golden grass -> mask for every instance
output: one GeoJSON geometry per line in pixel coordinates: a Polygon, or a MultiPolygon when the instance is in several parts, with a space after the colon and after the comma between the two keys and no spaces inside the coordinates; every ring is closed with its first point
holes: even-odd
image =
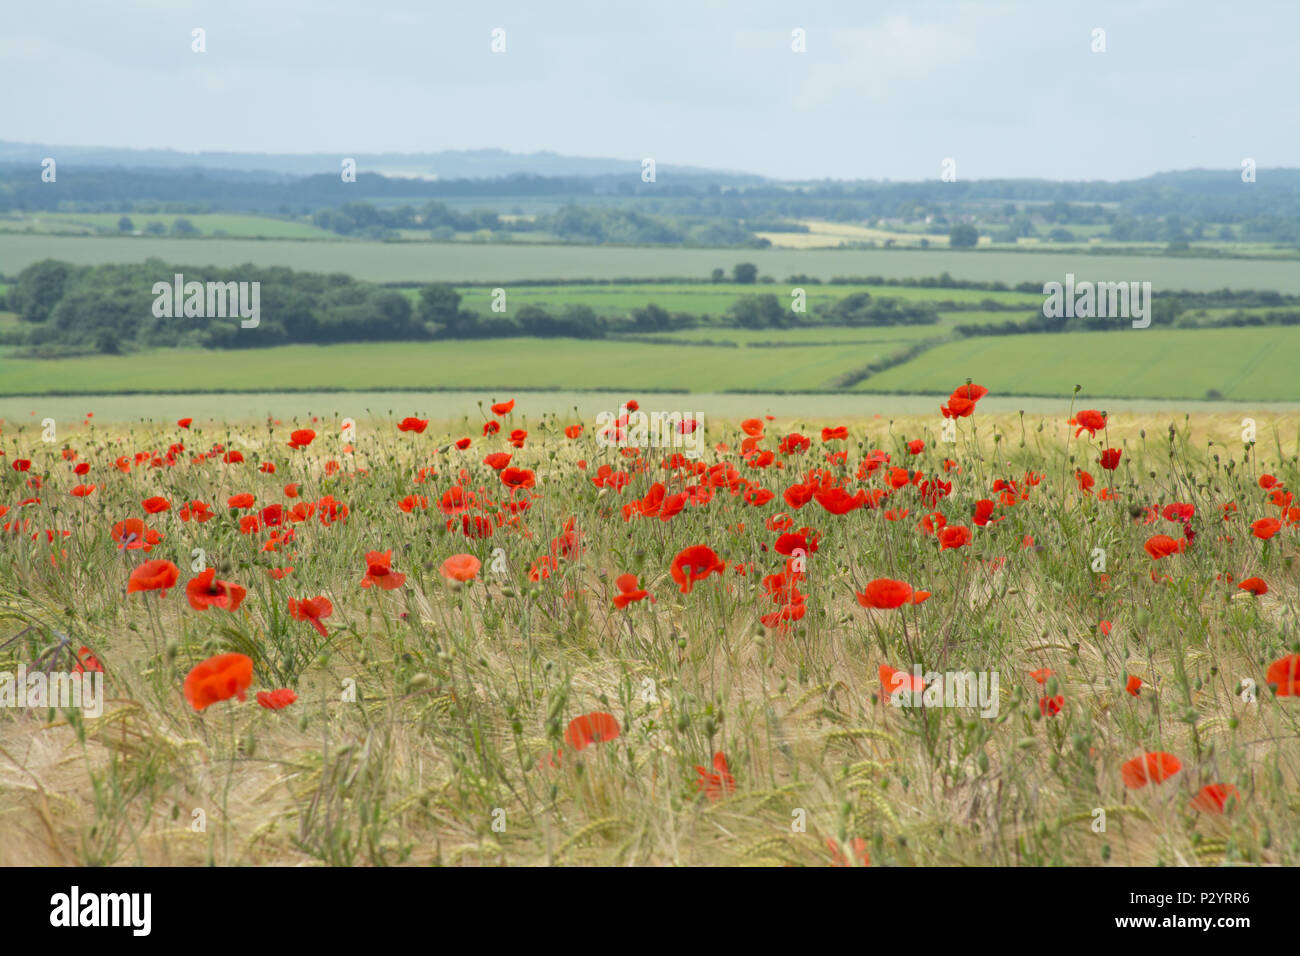
{"type": "MultiPolygon", "coordinates": [[[[591,424],[576,442],[562,437],[563,419],[524,420],[522,406],[504,424],[531,432],[522,451],[480,434],[479,422],[434,423],[424,435],[398,433],[389,421],[362,422],[348,454],[331,420],[304,452],[284,447],[292,423],[189,432],[161,425],[75,432],[54,445],[3,434],[4,461],[32,458],[30,474],[3,467],[5,518],[72,532],[54,543],[11,533],[0,573],[0,642],[0,672],[11,672],[61,640],[90,647],[106,667],[109,702],[99,719],[64,711],[0,709],[0,864],[829,865],[835,844],[864,839],[873,865],[1201,865],[1300,862],[1298,704],[1264,685],[1267,663],[1295,649],[1296,547],[1290,527],[1266,544],[1250,536],[1248,522],[1276,511],[1256,482],[1260,471],[1297,483],[1295,420],[1257,415],[1258,444],[1244,456],[1237,416],[1198,416],[1113,422],[1108,441],[1126,452],[1113,476],[1093,464],[1101,440],[1074,439],[1064,423],[1005,416],[962,421],[956,444],[943,444],[938,419],[822,423],[768,422],[766,447],[798,428],[813,444],[784,469],[748,469],[733,451],[708,453],[779,496],[759,509],[726,492],[667,521],[622,518],[619,508],[671,474],[655,463],[620,494],[589,481],[599,463],[625,468],[632,461],[594,443],[591,424]],[[875,510],[832,516],[813,501],[792,516],[823,535],[808,564],[806,616],[787,631],[763,627],[762,576],[783,568],[763,519],[787,508],[779,494],[823,461],[821,424],[850,424],[848,483],[869,448],[933,475],[949,457],[962,467],[937,509],[963,526],[994,480],[1039,471],[1043,482],[966,548],[941,552],[915,525],[929,509],[909,486],[884,504],[912,511],[894,523],[875,510]],[[519,523],[478,542],[448,530],[434,503],[466,467],[472,482],[503,496],[482,455],[502,449],[538,474],[537,498],[519,523]],[[913,654],[929,669],[999,672],[999,717],[951,708],[898,709],[880,701],[879,665],[907,668],[913,654]],[[332,494],[352,510],[342,523],[301,522],[283,553],[260,551],[265,533],[242,535],[223,502],[243,490],[269,505],[288,481],[302,484],[302,501],[332,494]],[[180,692],[187,671],[209,655],[238,650],[255,659],[254,691],[290,685],[300,699],[282,712],[229,700],[196,714],[180,692]],[[107,530],[153,494],[170,498],[173,510],[145,519],[165,536],[152,554],[181,566],[180,587],[165,596],[123,593],[128,572],[143,556],[116,550],[107,530]],[[1172,522],[1134,523],[1128,507],[1156,501],[1196,504],[1194,547],[1153,565],[1141,545],[1152,532],[1182,533],[1172,522]],[[194,547],[249,595],[238,612],[192,610],[183,593],[194,547]],[[702,581],[683,595],[667,573],[674,554],[697,543],[751,568],[702,581]],[[899,578],[934,593],[924,604],[899,611],[864,610],[852,594],[873,577],[899,578]],[[1170,781],[1131,791],[1121,783],[1120,764],[1150,749],[1176,753],[1184,769],[1170,781]],[[575,753],[562,739],[569,720],[592,710],[616,715],[620,737],[575,753]],[[530,581],[527,571],[572,516],[585,548],[549,579],[530,581]],[[393,592],[359,588],[368,549],[389,550],[407,583],[393,592]],[[322,594],[335,604],[327,641],[285,612],[286,599],[322,594]],[[188,448],[176,468],[115,470],[113,459],[182,440],[188,448]],[[1244,803],[1221,817],[1188,806],[1203,784],[1233,783],[1244,803]],[[726,753],[736,790],[710,800],[695,784],[718,750],[726,753]],[[436,569],[447,555],[468,551],[484,560],[476,582],[454,587],[436,569]],[[1050,667],[1065,710],[1043,718],[1030,671],[1050,667]],[[656,599],[613,609],[614,577],[632,571],[656,599]],[[236,466],[189,457],[236,434],[249,462],[236,466]],[[1073,468],[1084,467],[1121,494],[1118,503],[1080,494],[1073,468]],[[193,498],[218,512],[208,524],[180,522],[176,509],[193,498]],[[1214,576],[1265,577],[1270,593],[1255,599],[1214,576]],[[65,443],[94,467],[79,480],[59,454],[65,443]],[[430,509],[405,515],[395,503],[408,494],[427,495],[430,509]],[[1107,586],[1091,568],[1096,546],[1107,550],[1107,586]],[[75,480],[101,484],[89,499],[67,496],[75,480]],[[464,434],[476,436],[469,451],[436,450],[464,434]],[[1122,690],[1128,673],[1145,681],[1137,699],[1122,690]],[[1253,704],[1237,692],[1246,677],[1259,687],[1253,704]],[[920,437],[927,450],[909,457],[902,440],[920,437]],[[273,582],[264,569],[283,564],[296,571],[273,582]],[[1240,513],[1225,524],[1219,506],[1232,499],[1240,513]]],[[[709,443],[740,444],[735,423],[708,422],[709,443]]]]}

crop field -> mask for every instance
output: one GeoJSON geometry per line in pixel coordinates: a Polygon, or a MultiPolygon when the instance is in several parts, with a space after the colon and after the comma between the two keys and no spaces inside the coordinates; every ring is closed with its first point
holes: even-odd
{"type": "MultiPolygon", "coordinates": [[[[945,402],[959,418],[825,418],[811,424],[781,411],[662,432],[548,413],[486,389],[466,418],[431,422],[416,403],[390,412],[239,422],[228,412],[209,420],[173,400],[133,424],[100,425],[92,402],[55,433],[0,429],[6,561],[0,562],[0,671],[51,674],[47,698],[24,683],[24,705],[0,708],[0,864],[281,864],[1216,865],[1300,863],[1300,644],[1296,643],[1298,472],[1293,418],[1258,413],[1258,443],[1243,446],[1240,416],[1129,416],[1073,406],[1028,427],[1017,415],[987,412],[979,386],[962,386],[945,402]],[[72,688],[77,703],[52,707],[55,691],[72,688]]],[[[642,411],[667,410],[668,396],[641,396],[642,411]]]]}
{"type": "Polygon", "coordinates": [[[391,243],[344,240],[315,242],[272,240],[73,236],[0,234],[0,274],[11,277],[36,260],[55,258],[82,264],[142,261],[153,256],[174,264],[234,266],[251,262],[325,272],[341,272],[372,281],[402,283],[493,281],[526,283],[529,279],[708,277],[712,269],[749,261],[775,279],[804,274],[827,280],[840,276],[924,277],[949,272],[954,278],[1009,283],[1059,281],[1070,271],[1080,280],[1151,281],[1155,290],[1210,291],[1223,288],[1253,288],[1300,294],[1300,270],[1293,261],[1179,258],[1068,253],[928,250],[773,250],[466,243],[391,243]]]}
{"type": "MultiPolygon", "coordinates": [[[[953,303],[970,306],[989,300],[1033,311],[1042,308],[1042,294],[896,286],[789,284],[782,275],[780,283],[739,284],[731,283],[707,284],[644,284],[544,286],[512,286],[507,289],[507,306],[512,310],[525,305],[536,305],[556,311],[572,305],[584,305],[605,316],[625,316],[633,310],[653,303],[671,313],[718,316],[724,314],[737,298],[748,295],[775,294],[786,305],[790,304],[792,288],[803,288],[809,312],[822,303],[832,303],[853,294],[866,293],[875,298],[894,298],[916,303],[953,303]]],[[[494,292],[489,286],[460,287],[463,307],[484,313],[490,313],[494,292]]],[[[406,290],[414,299],[419,289],[406,290]]]]}
{"type": "Polygon", "coordinates": [[[1205,398],[1212,389],[1222,398],[1243,401],[1294,401],[1297,394],[1296,377],[1287,357],[1300,354],[1300,327],[1195,329],[1191,330],[1150,329],[1105,333],[1075,333],[966,339],[939,346],[861,383],[859,387],[874,391],[939,391],[955,371],[996,382],[1000,393],[1038,395],[1059,392],[1062,383],[1086,382],[1091,394],[1124,397],[1167,397],[1205,398]]]}

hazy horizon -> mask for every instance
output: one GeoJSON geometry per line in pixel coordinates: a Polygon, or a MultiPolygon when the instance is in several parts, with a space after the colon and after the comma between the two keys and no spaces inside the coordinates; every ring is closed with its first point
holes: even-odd
{"type": "Polygon", "coordinates": [[[0,109],[0,128],[9,142],[202,152],[347,155],[489,149],[618,160],[751,173],[782,180],[855,179],[918,181],[938,178],[943,159],[953,158],[958,179],[1128,180],[1180,169],[1236,169],[1249,156],[1262,168],[1300,167],[1300,106],[1277,95],[1293,81],[1289,57],[1300,12],[1284,2],[1261,3],[1248,14],[1208,3],[948,2],[883,2],[866,11],[820,2],[790,12],[771,2],[612,8],[583,0],[544,10],[511,1],[432,11],[406,0],[375,10],[337,0],[163,4],[154,0],[127,0],[109,12],[55,0],[13,10],[0,44],[0,81],[17,92],[0,109]],[[190,50],[194,27],[206,30],[206,53],[190,50]],[[505,29],[505,53],[490,51],[495,27],[505,29]],[[806,30],[806,53],[791,51],[795,28],[806,30]],[[1105,52],[1092,52],[1095,28],[1105,29],[1105,52]]]}

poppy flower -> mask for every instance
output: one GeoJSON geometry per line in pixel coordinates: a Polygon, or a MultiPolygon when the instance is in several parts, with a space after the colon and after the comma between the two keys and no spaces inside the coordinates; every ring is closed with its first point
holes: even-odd
{"type": "Polygon", "coordinates": [[[702,766],[696,764],[695,769],[700,776],[696,782],[697,790],[704,792],[710,801],[720,799],[723,795],[734,793],[735,789],[735,783],[734,778],[730,772],[726,756],[721,752],[716,752],[713,758],[713,772],[711,773],[702,766]]]}
{"type": "Polygon", "coordinates": [[[972,538],[970,529],[962,526],[945,526],[938,534],[940,545],[940,551],[952,548],[959,548],[969,544],[972,538]]]}
{"type": "Polygon", "coordinates": [[[261,691],[256,694],[256,699],[259,705],[266,709],[277,710],[286,708],[297,700],[297,695],[292,689],[282,688],[271,691],[261,691]]]}
{"type": "Polygon", "coordinates": [[[77,497],[87,497],[95,491],[97,486],[93,484],[89,485],[79,484],[70,489],[70,495],[77,497]]]}
{"type": "Polygon", "coordinates": [[[515,403],[513,399],[504,402],[491,405],[492,414],[499,415],[505,415],[511,412],[515,403]]]}
{"type": "Polygon", "coordinates": [[[398,430],[404,432],[414,432],[418,434],[423,433],[428,425],[428,420],[414,417],[407,417],[397,424],[398,430]]]}
{"type": "Polygon", "coordinates": [[[188,417],[177,420],[177,425],[182,428],[188,429],[192,423],[193,419],[188,417]]]}
{"type": "Polygon", "coordinates": [[[499,472],[508,465],[512,457],[509,453],[499,452],[495,452],[487,455],[484,459],[484,463],[493,469],[499,472]]]}
{"type": "Polygon", "coordinates": [[[930,592],[914,590],[911,585],[901,581],[882,578],[870,581],[864,591],[855,593],[859,604],[864,607],[879,609],[893,609],[909,603],[920,604],[930,596],[930,592]]]}
{"type": "Polygon", "coordinates": [[[915,439],[907,443],[907,448],[910,454],[915,455],[922,453],[925,446],[924,441],[920,439],[915,439]]]}
{"type": "Polygon", "coordinates": [[[1127,680],[1125,689],[1128,694],[1135,697],[1139,696],[1142,683],[1141,679],[1134,675],[1130,675],[1127,680]]]}
{"type": "Polygon", "coordinates": [[[1271,663],[1266,673],[1266,682],[1275,689],[1276,696],[1291,696],[1300,697],[1300,654],[1290,654],[1271,663]]]}
{"type": "Polygon", "coordinates": [[[1117,469],[1122,453],[1122,451],[1118,449],[1107,448],[1102,451],[1098,461],[1101,467],[1106,470],[1113,470],[1117,469]]]}
{"type": "Polygon", "coordinates": [[[167,590],[175,585],[179,576],[179,570],[175,564],[167,560],[151,560],[145,562],[133,570],[128,579],[127,594],[138,592],[157,590],[161,592],[161,596],[165,596],[167,590]]]}
{"type": "Polygon", "coordinates": [[[110,537],[118,546],[118,550],[143,550],[147,553],[156,544],[160,541],[162,536],[157,532],[147,528],[142,520],[137,518],[129,518],[121,522],[116,523],[111,530],[110,537]]]}
{"type": "Polygon", "coordinates": [[[462,583],[475,579],[481,567],[481,561],[476,557],[466,552],[448,557],[441,565],[440,572],[444,578],[462,583]]]}
{"type": "Polygon", "coordinates": [[[1242,797],[1238,789],[1233,784],[1210,784],[1202,788],[1197,795],[1190,803],[1190,807],[1204,813],[1216,815],[1224,813],[1231,799],[1236,805],[1242,802],[1242,797]]]}
{"type": "Polygon", "coordinates": [[[471,443],[471,439],[467,437],[455,441],[455,447],[460,450],[464,450],[470,447],[471,443]]]}
{"type": "Polygon", "coordinates": [[[482,433],[485,437],[496,434],[500,431],[500,423],[495,420],[490,420],[484,424],[482,433]]]}
{"type": "Polygon", "coordinates": [[[565,741],[576,750],[580,751],[595,743],[607,742],[618,737],[621,731],[618,721],[612,714],[601,712],[593,712],[575,718],[568,724],[565,734],[565,741]]]}
{"type": "Polygon", "coordinates": [[[1159,560],[1170,555],[1183,552],[1186,546],[1186,540],[1177,540],[1167,535],[1158,534],[1153,536],[1145,542],[1144,549],[1153,560],[1159,560]]]}
{"type": "Polygon", "coordinates": [[[195,711],[201,711],[213,704],[234,697],[241,701],[246,700],[246,692],[252,682],[253,660],[242,653],[228,653],[210,658],[194,667],[186,677],[183,687],[185,697],[195,711]]]}
{"type": "Polygon", "coordinates": [[[912,673],[894,668],[886,664],[881,664],[878,670],[878,676],[885,700],[900,691],[918,693],[924,690],[924,679],[912,673]]]}
{"type": "Polygon", "coordinates": [[[1121,768],[1121,773],[1125,786],[1131,789],[1139,789],[1151,782],[1160,783],[1178,773],[1183,768],[1177,756],[1160,751],[1147,753],[1124,763],[1121,768]]]}
{"type": "Polygon", "coordinates": [[[583,428],[582,424],[576,424],[565,427],[564,432],[565,436],[571,440],[576,439],[581,435],[583,428]]]}
{"type": "Polygon", "coordinates": [[[73,472],[78,476],[84,476],[89,473],[90,467],[89,463],[81,462],[74,467],[73,472]]]}
{"type": "Polygon", "coordinates": [[[870,865],[869,855],[867,842],[862,837],[855,837],[850,843],[852,857],[841,849],[833,839],[828,838],[826,842],[832,858],[832,866],[839,867],[862,866],[866,867],[870,865]]]}
{"type": "Polygon", "coordinates": [[[990,499],[981,499],[976,502],[975,512],[972,519],[974,524],[981,527],[987,526],[995,507],[995,503],[990,499]]]}
{"type": "Polygon", "coordinates": [[[613,605],[618,609],[623,609],[630,603],[644,600],[648,595],[648,591],[639,588],[636,574],[626,573],[615,579],[615,585],[620,592],[613,597],[613,605]]]}
{"type": "Polygon", "coordinates": [[[228,498],[227,503],[228,507],[232,509],[240,509],[251,508],[255,502],[255,496],[250,493],[241,493],[228,498]]]}
{"type": "Polygon", "coordinates": [[[1282,526],[1281,522],[1275,518],[1265,518],[1253,522],[1251,526],[1252,534],[1258,538],[1266,540],[1272,537],[1282,526]]]}
{"type": "Polygon", "coordinates": [[[1053,676],[1055,672],[1048,668],[1041,668],[1030,672],[1029,676],[1039,684],[1045,684],[1048,679],[1053,676]]]}
{"type": "Polygon", "coordinates": [[[142,501],[142,506],[147,513],[152,514],[160,513],[170,509],[170,504],[166,498],[159,496],[153,496],[142,501]]]}
{"type": "Polygon", "coordinates": [[[834,440],[845,440],[849,438],[847,426],[839,426],[832,428],[822,428],[822,439],[824,443],[834,440]]]}
{"type": "Polygon", "coordinates": [[[1247,591],[1256,596],[1262,595],[1268,592],[1267,584],[1260,577],[1251,577],[1240,582],[1237,586],[1239,589],[1247,591]]]}
{"type": "Polygon", "coordinates": [[[947,406],[941,405],[940,410],[943,417],[952,419],[968,417],[975,411],[976,402],[960,397],[955,397],[950,399],[947,406]]]}
{"type": "Polygon", "coordinates": [[[682,593],[690,593],[695,582],[701,580],[714,573],[721,574],[725,569],[725,564],[712,549],[702,544],[683,549],[674,559],[670,568],[670,574],[678,584],[682,593]]]}
{"type": "Polygon", "coordinates": [[[32,462],[27,459],[15,459],[12,463],[12,468],[17,471],[26,472],[30,470],[32,462]]]}
{"type": "Polygon", "coordinates": [[[1039,701],[1040,713],[1044,716],[1054,716],[1060,713],[1064,705],[1064,695],[1057,695],[1054,697],[1043,696],[1039,701]]]}
{"type": "Polygon", "coordinates": [[[316,432],[311,429],[298,429],[291,432],[289,446],[292,449],[304,448],[310,445],[316,436],[316,432]]]}
{"type": "Polygon", "coordinates": [[[1107,423],[1106,415],[1096,410],[1081,410],[1068,423],[1078,426],[1074,437],[1079,436],[1083,431],[1087,430],[1091,436],[1095,436],[1097,430],[1105,428],[1107,423]]]}
{"type": "Polygon", "coordinates": [[[296,620],[309,622],[322,636],[327,636],[327,632],[321,621],[333,615],[333,604],[326,598],[322,596],[317,597],[300,599],[290,598],[288,602],[288,613],[296,620]]]}
{"type": "Polygon", "coordinates": [[[77,662],[72,669],[72,673],[79,673],[92,672],[103,673],[104,669],[102,664],[87,646],[81,646],[77,653],[77,662]]]}
{"type": "Polygon", "coordinates": [[[239,585],[215,579],[215,568],[209,568],[189,581],[186,587],[187,598],[194,609],[203,611],[210,607],[215,607],[230,611],[236,611],[246,596],[246,589],[239,585]]]}
{"type": "Polygon", "coordinates": [[[535,487],[535,473],[528,469],[512,467],[506,467],[500,473],[500,478],[503,484],[512,489],[526,489],[535,487]]]}
{"type": "Polygon", "coordinates": [[[371,551],[366,554],[367,572],[361,583],[362,588],[368,588],[374,585],[386,590],[392,590],[402,586],[406,578],[405,574],[391,571],[391,560],[392,550],[384,552],[371,551]]]}

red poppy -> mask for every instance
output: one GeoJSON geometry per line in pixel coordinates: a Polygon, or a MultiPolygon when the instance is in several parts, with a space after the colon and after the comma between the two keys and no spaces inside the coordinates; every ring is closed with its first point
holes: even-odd
{"type": "Polygon", "coordinates": [[[256,699],[259,705],[266,709],[277,710],[286,708],[297,700],[297,695],[292,689],[282,688],[271,691],[261,691],[256,694],[256,699]]]}
{"type": "Polygon", "coordinates": [[[580,751],[594,743],[603,743],[617,738],[622,730],[614,715],[603,712],[593,712],[575,718],[569,723],[565,733],[565,741],[576,750],[580,751]]]}
{"type": "Polygon", "coordinates": [[[327,632],[321,621],[333,615],[333,604],[326,598],[321,596],[311,598],[297,599],[292,598],[288,599],[288,612],[296,620],[309,622],[322,636],[327,636],[327,632]]]}
{"type": "Polygon", "coordinates": [[[735,791],[735,783],[734,778],[730,772],[726,756],[721,752],[716,752],[713,758],[713,772],[711,773],[702,766],[696,764],[695,768],[700,777],[696,780],[697,790],[704,792],[709,800],[716,800],[735,791]]]}
{"type": "Polygon", "coordinates": [[[695,582],[701,580],[714,573],[721,574],[725,569],[725,564],[712,549],[704,545],[696,545],[682,550],[674,559],[670,568],[671,575],[678,584],[682,593],[690,593],[695,582]]]}
{"type": "Polygon", "coordinates": [[[316,432],[311,429],[298,429],[291,432],[290,438],[289,447],[293,449],[305,448],[316,438],[316,432]]]}
{"type": "Polygon", "coordinates": [[[255,502],[255,496],[250,493],[242,493],[229,497],[227,503],[229,508],[234,509],[242,509],[251,508],[255,502]]]}
{"type": "Polygon", "coordinates": [[[1123,451],[1117,449],[1107,448],[1102,451],[1098,461],[1101,467],[1106,470],[1115,470],[1118,466],[1123,451]]]}
{"type": "Polygon", "coordinates": [[[1107,423],[1106,417],[1102,412],[1095,410],[1081,410],[1068,423],[1078,426],[1075,437],[1087,430],[1091,436],[1095,436],[1097,430],[1104,429],[1107,423]]]}
{"type": "Polygon", "coordinates": [[[236,696],[241,701],[246,700],[246,692],[252,682],[253,661],[245,655],[238,653],[230,653],[212,657],[193,668],[186,678],[183,687],[185,697],[195,711],[200,711],[213,704],[236,696]]]}
{"type": "Polygon", "coordinates": [[[77,653],[78,662],[72,669],[73,673],[95,672],[103,673],[104,669],[102,664],[87,646],[81,646],[77,653]]]}
{"type": "Polygon", "coordinates": [[[166,560],[151,560],[145,562],[133,570],[128,579],[127,594],[138,592],[157,590],[165,597],[166,591],[175,585],[179,576],[179,570],[175,564],[166,560]]]}
{"type": "Polygon", "coordinates": [[[921,453],[924,449],[925,445],[924,441],[920,439],[915,439],[907,443],[907,448],[910,454],[916,455],[921,453]]]}
{"type": "Polygon", "coordinates": [[[828,838],[826,842],[832,858],[832,866],[839,867],[862,866],[869,866],[870,862],[867,842],[862,837],[855,837],[850,843],[851,854],[844,852],[833,839],[828,838]]]}
{"type": "Polygon", "coordinates": [[[1266,682],[1275,689],[1275,693],[1279,696],[1291,696],[1300,697],[1300,654],[1292,654],[1281,658],[1271,663],[1266,673],[1266,682]]]}
{"type": "Polygon", "coordinates": [[[448,557],[441,565],[440,572],[444,578],[462,583],[475,579],[481,567],[481,561],[476,557],[466,552],[448,557]]]}
{"type": "Polygon", "coordinates": [[[1054,716],[1060,713],[1064,705],[1064,695],[1057,695],[1054,697],[1043,696],[1039,701],[1040,713],[1044,716],[1054,716]]]}
{"type": "Polygon", "coordinates": [[[623,609],[630,603],[644,600],[648,595],[648,591],[639,589],[637,576],[629,573],[621,575],[615,579],[615,585],[620,592],[613,597],[613,605],[618,609],[623,609]]]}
{"type": "Polygon", "coordinates": [[[147,528],[142,520],[137,518],[129,518],[121,522],[116,523],[112,528],[110,536],[118,545],[118,549],[151,551],[153,545],[158,543],[162,537],[159,533],[147,528]]]}
{"type": "Polygon", "coordinates": [[[371,551],[366,554],[367,572],[361,583],[361,587],[368,588],[374,585],[386,590],[392,590],[402,586],[406,578],[405,574],[391,571],[391,560],[392,550],[384,552],[371,551]]]}
{"type": "Polygon", "coordinates": [[[505,415],[511,412],[515,403],[513,399],[504,402],[491,405],[492,414],[499,415],[505,415]]]}
{"type": "Polygon", "coordinates": [[[900,691],[919,693],[925,689],[924,679],[912,673],[897,669],[882,663],[877,671],[884,698],[890,698],[894,694],[900,691]]]}
{"type": "Polygon", "coordinates": [[[499,452],[495,452],[487,455],[484,459],[484,463],[498,472],[505,468],[509,463],[512,457],[509,453],[499,452]]]}
{"type": "Polygon", "coordinates": [[[506,467],[500,473],[500,478],[503,484],[512,489],[527,489],[535,486],[535,477],[534,472],[528,469],[512,467],[506,467]]]}
{"type": "Polygon", "coordinates": [[[414,432],[418,434],[424,432],[428,425],[428,420],[414,417],[407,417],[397,424],[397,428],[403,432],[414,432]]]}
{"type": "Polygon", "coordinates": [[[1247,591],[1256,596],[1262,595],[1268,592],[1267,584],[1260,577],[1252,577],[1242,581],[1237,585],[1239,589],[1247,591]]]}
{"type": "Polygon", "coordinates": [[[78,484],[70,490],[70,495],[78,497],[87,497],[95,491],[97,486],[93,485],[78,484]]]}
{"type": "Polygon", "coordinates": [[[1258,538],[1265,540],[1272,537],[1282,526],[1281,522],[1275,518],[1265,518],[1253,522],[1251,526],[1252,534],[1258,538]]]}
{"type": "Polygon", "coordinates": [[[1178,773],[1182,766],[1177,756],[1164,752],[1150,752],[1122,764],[1121,773],[1125,786],[1132,789],[1142,788],[1151,782],[1159,783],[1178,773]]]}
{"type": "Polygon", "coordinates": [[[1166,535],[1158,534],[1151,537],[1144,545],[1144,549],[1154,561],[1176,553],[1182,553],[1185,549],[1187,543],[1185,539],[1175,539],[1166,535]]]}
{"type": "Polygon", "coordinates": [[[864,591],[856,594],[859,604],[865,607],[879,609],[893,609],[909,603],[920,604],[930,596],[930,592],[914,590],[911,585],[901,581],[882,578],[870,581],[864,591]]]}
{"type": "Polygon", "coordinates": [[[945,526],[939,533],[940,551],[952,548],[959,548],[969,544],[972,539],[971,531],[967,528],[962,526],[945,526]]]}
{"type": "Polygon", "coordinates": [[[193,419],[189,417],[178,420],[177,425],[182,428],[188,429],[192,423],[193,419]]]}
{"type": "Polygon", "coordinates": [[[1210,784],[1202,788],[1197,795],[1190,803],[1191,808],[1213,815],[1223,814],[1227,808],[1231,799],[1234,805],[1242,802],[1242,797],[1238,789],[1233,784],[1210,784]]]}
{"type": "Polygon", "coordinates": [[[170,509],[170,504],[166,498],[159,496],[155,496],[144,500],[142,506],[147,513],[154,514],[162,512],[170,509]]]}
{"type": "Polygon", "coordinates": [[[236,611],[246,596],[246,589],[239,585],[215,579],[215,568],[209,568],[190,581],[186,587],[187,598],[194,609],[203,611],[210,607],[215,607],[230,611],[236,611]]]}
{"type": "Polygon", "coordinates": [[[583,429],[583,425],[578,424],[567,426],[564,430],[565,436],[570,439],[576,439],[580,436],[583,429]]]}

